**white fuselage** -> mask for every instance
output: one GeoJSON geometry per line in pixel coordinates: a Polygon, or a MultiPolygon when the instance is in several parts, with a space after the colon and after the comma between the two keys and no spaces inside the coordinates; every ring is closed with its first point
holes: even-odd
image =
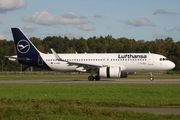
{"type": "Polygon", "coordinates": [[[84,64],[92,65],[91,68],[94,64],[94,66],[100,66],[104,67],[115,66],[121,67],[121,71],[130,72],[143,72],[162,71],[169,70],[175,67],[175,64],[167,59],[167,58],[162,55],[149,53],[103,53],[105,54],[100,53],[88,54],[90,53],[80,54],[58,54],[64,61],[58,61],[53,54],[44,54],[42,53],[40,54],[45,63],[53,70],[56,71],[77,71],[86,72],[83,67],[84,64]],[[78,63],[78,65],[72,64],[73,65],[67,63],[78,63]],[[82,66],[79,65],[82,64],[82,66]]]}

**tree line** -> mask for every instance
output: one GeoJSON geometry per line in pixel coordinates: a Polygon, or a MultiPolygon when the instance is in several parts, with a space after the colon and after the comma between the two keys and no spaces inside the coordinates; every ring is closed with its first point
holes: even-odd
{"type": "MultiPolygon", "coordinates": [[[[38,49],[42,52],[47,53],[51,53],[50,47],[51,48],[52,48],[58,53],[86,53],[84,52],[91,53],[147,53],[149,52],[154,53],[161,54],[165,56],[176,64],[176,67],[173,69],[178,71],[180,68],[180,41],[176,42],[174,42],[172,38],[169,37],[164,39],[157,39],[150,41],[141,40],[129,39],[124,37],[120,38],[114,38],[110,35],[103,37],[102,36],[98,37],[92,37],[85,39],[81,37],[82,38],[75,38],[69,39],[68,37],[54,36],[49,36],[43,39],[38,38],[34,37],[30,38],[30,39],[38,49]]],[[[10,61],[6,58],[3,57],[6,56],[16,55],[15,44],[14,46],[14,41],[4,40],[0,40],[0,55],[1,59],[0,64],[1,62],[0,70],[5,71],[17,71],[20,69],[18,64],[10,61]]]]}

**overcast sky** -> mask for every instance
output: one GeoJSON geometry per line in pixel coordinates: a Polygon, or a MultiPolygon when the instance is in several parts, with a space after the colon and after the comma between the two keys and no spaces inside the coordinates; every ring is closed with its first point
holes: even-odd
{"type": "Polygon", "coordinates": [[[0,39],[12,40],[12,35],[10,29],[12,27],[18,27],[22,29],[28,37],[35,37],[43,39],[48,36],[66,36],[70,38],[77,38],[81,37],[86,38],[97,36],[96,37],[111,35],[115,38],[125,37],[130,39],[131,38],[138,40],[146,40],[144,41],[154,40],[157,38],[162,38],[171,37],[175,41],[180,41],[180,0],[0,0],[0,39]]]}

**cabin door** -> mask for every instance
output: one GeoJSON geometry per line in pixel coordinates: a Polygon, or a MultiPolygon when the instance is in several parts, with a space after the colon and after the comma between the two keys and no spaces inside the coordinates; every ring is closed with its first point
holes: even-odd
{"type": "Polygon", "coordinates": [[[149,56],[148,54],[148,65],[153,65],[154,63],[154,56],[150,54],[149,56]]]}

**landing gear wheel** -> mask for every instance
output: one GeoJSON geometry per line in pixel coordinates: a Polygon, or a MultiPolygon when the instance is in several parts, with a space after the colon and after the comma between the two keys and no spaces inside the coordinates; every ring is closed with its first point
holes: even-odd
{"type": "Polygon", "coordinates": [[[151,77],[149,78],[151,82],[152,81],[154,80],[154,77],[151,77]]]}
{"type": "Polygon", "coordinates": [[[101,80],[100,79],[100,78],[97,74],[95,77],[96,82],[97,81],[101,80]]]}
{"type": "Polygon", "coordinates": [[[94,76],[90,75],[88,78],[89,81],[93,81],[94,80],[94,76]]]}
{"type": "Polygon", "coordinates": [[[153,82],[154,78],[152,74],[152,72],[150,72],[150,78],[149,78],[151,82],[152,80],[153,82]]]}

